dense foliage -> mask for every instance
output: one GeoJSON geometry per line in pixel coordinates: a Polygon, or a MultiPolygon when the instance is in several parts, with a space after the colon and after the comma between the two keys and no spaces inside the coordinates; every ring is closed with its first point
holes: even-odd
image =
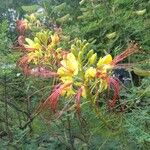
{"type": "MultiPolygon", "coordinates": [[[[83,149],[96,150],[100,149],[109,150],[113,149],[115,150],[119,149],[131,150],[135,149],[148,150],[150,145],[149,120],[149,100],[150,94],[149,81],[149,38],[149,11],[148,7],[149,1],[116,0],[105,1],[97,0],[62,0],[41,0],[35,3],[35,1],[23,0],[21,1],[13,0],[8,2],[4,1],[0,7],[1,8],[0,33],[0,84],[0,139],[0,149],[83,149]],[[91,65],[83,68],[85,73],[84,77],[93,81],[93,73],[95,76],[95,71],[94,67],[99,66],[103,68],[101,64],[107,65],[111,60],[109,53],[114,57],[124,51],[128,46],[131,41],[136,41],[141,47],[138,54],[131,56],[124,60],[126,70],[112,70],[117,73],[121,90],[119,95],[120,99],[113,107],[113,109],[108,108],[108,95],[105,89],[108,85],[101,79],[101,90],[98,99],[98,107],[94,107],[87,101],[83,101],[85,95],[80,93],[81,98],[81,104],[76,106],[77,103],[72,102],[70,97],[62,97],[57,107],[53,105],[48,105],[48,110],[43,103],[52,93],[54,83],[59,83],[57,79],[53,80],[47,77],[52,76],[54,72],[49,72],[44,68],[40,68],[40,72],[36,67],[43,66],[59,73],[61,81],[65,84],[73,78],[72,75],[65,74],[65,79],[63,76],[65,68],[56,65],[55,58],[52,59],[47,53],[33,53],[32,49],[41,49],[41,44],[46,49],[51,49],[55,48],[57,53],[64,51],[68,53],[70,57],[61,59],[61,63],[65,64],[65,61],[69,61],[70,67],[75,69],[74,76],[77,70],[76,61],[83,61],[89,52],[95,57],[97,52],[97,58],[102,57],[106,55],[106,62],[103,58],[95,62],[96,58],[86,60],[91,65]],[[20,17],[26,19],[25,23],[20,22],[16,22],[18,29],[10,29],[10,21],[8,16],[1,13],[7,13],[8,8],[16,9],[20,17]],[[81,54],[76,54],[75,49],[82,49],[87,42],[89,44],[87,50],[81,58],[81,54]],[[52,43],[48,45],[44,44],[47,36],[52,43]],[[22,58],[27,55],[30,59],[29,64],[22,58]],[[30,29],[26,29],[26,21],[30,29]],[[69,103],[71,107],[67,107],[69,103]]],[[[80,87],[80,81],[77,77],[73,90],[65,89],[68,95],[78,91],[76,87],[80,87]]],[[[110,96],[113,97],[113,93],[118,91],[115,82],[114,91],[111,91],[110,96]]],[[[95,95],[94,85],[90,91],[95,95]]],[[[114,72],[111,72],[112,77],[114,72]]]]}

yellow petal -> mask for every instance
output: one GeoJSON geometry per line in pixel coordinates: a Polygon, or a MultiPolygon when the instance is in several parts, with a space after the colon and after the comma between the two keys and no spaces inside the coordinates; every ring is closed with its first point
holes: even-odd
{"type": "Polygon", "coordinates": [[[78,73],[78,63],[75,57],[72,53],[69,53],[67,56],[67,61],[68,59],[67,64],[68,69],[70,69],[74,71],[74,75],[77,75],[78,73]]]}
{"type": "Polygon", "coordinates": [[[67,68],[67,60],[65,59],[66,60],[62,60],[61,63],[62,67],[67,68]]]}
{"type": "Polygon", "coordinates": [[[29,44],[27,45],[32,46],[34,45],[34,41],[30,40],[32,39],[26,38],[25,37],[25,41],[29,44]]]}
{"type": "Polygon", "coordinates": [[[61,95],[64,96],[66,94],[67,97],[74,95],[75,93],[72,88],[68,87],[69,88],[64,89],[61,91],[61,95]]]}
{"type": "Polygon", "coordinates": [[[37,49],[41,49],[42,48],[40,44],[39,43],[35,43],[33,46],[33,48],[37,49]]]}
{"type": "Polygon", "coordinates": [[[112,61],[112,56],[109,54],[107,55],[102,58],[100,58],[97,64],[98,69],[99,68],[103,66],[104,65],[110,64],[112,61]]]}
{"type": "Polygon", "coordinates": [[[65,83],[69,81],[71,82],[73,81],[73,77],[78,74],[78,63],[75,57],[72,53],[69,53],[66,58],[63,58],[65,59],[61,61],[61,65],[63,65],[59,68],[58,68],[57,72],[60,77],[61,80],[65,83]]]}
{"type": "Polygon", "coordinates": [[[82,88],[82,97],[86,98],[86,90],[84,86],[82,88]]]}
{"type": "Polygon", "coordinates": [[[57,70],[57,74],[61,76],[65,75],[65,72],[63,67],[61,67],[57,70]]]}
{"type": "Polygon", "coordinates": [[[58,74],[60,74],[61,76],[62,72],[67,72],[62,74],[67,74],[65,75],[69,74],[67,75],[72,74],[72,76],[75,75],[79,74],[78,73],[78,63],[75,57],[72,53],[69,53],[67,56],[67,58],[61,61],[62,68],[61,66],[58,70],[58,74]]]}
{"type": "Polygon", "coordinates": [[[74,89],[71,89],[67,90],[67,97],[68,97],[75,94],[76,93],[72,90],[74,89]]]}
{"type": "Polygon", "coordinates": [[[73,78],[69,76],[65,76],[61,77],[62,82],[64,83],[68,83],[73,82],[73,78]]]}
{"type": "Polygon", "coordinates": [[[88,68],[85,72],[85,79],[94,78],[96,74],[96,69],[92,67],[88,68]]]}
{"type": "Polygon", "coordinates": [[[34,42],[37,43],[41,43],[39,39],[36,37],[34,37],[34,42]]]}
{"type": "Polygon", "coordinates": [[[63,88],[63,90],[61,91],[61,95],[65,95],[66,94],[67,97],[71,96],[71,95],[74,95],[75,93],[72,87],[72,84],[71,84],[72,82],[66,82],[64,85],[65,88],[63,88]],[[69,86],[66,86],[66,85],[69,85],[69,86]],[[69,84],[70,84],[70,85],[69,84]],[[66,86],[66,87],[65,86],[66,86]]]}

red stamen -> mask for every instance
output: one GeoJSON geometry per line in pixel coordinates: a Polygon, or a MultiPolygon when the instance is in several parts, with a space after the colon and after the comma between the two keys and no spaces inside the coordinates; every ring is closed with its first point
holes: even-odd
{"type": "Polygon", "coordinates": [[[123,52],[117,56],[113,59],[111,64],[113,65],[117,65],[116,64],[124,59],[129,56],[133,54],[134,53],[138,52],[139,50],[138,44],[137,43],[133,44],[135,43],[131,43],[131,45],[123,52]]]}
{"type": "Polygon", "coordinates": [[[21,35],[18,37],[18,42],[20,46],[23,46],[25,42],[25,36],[21,35]]]}
{"type": "MultiPolygon", "coordinates": [[[[118,80],[113,78],[109,78],[109,86],[112,86],[112,87],[114,90],[114,94],[112,99],[110,101],[109,99],[109,104],[108,104],[110,109],[113,110],[116,103],[120,96],[119,95],[120,88],[119,85],[119,81],[118,80]]],[[[110,88],[110,87],[109,87],[109,88],[110,88]]]]}
{"type": "Polygon", "coordinates": [[[80,113],[80,102],[82,94],[83,88],[82,90],[82,86],[77,92],[75,99],[76,99],[76,104],[77,112],[80,113]]]}
{"type": "Polygon", "coordinates": [[[48,78],[57,76],[57,73],[55,72],[53,72],[43,67],[37,67],[32,69],[31,68],[30,75],[41,77],[48,78]]]}
{"type": "Polygon", "coordinates": [[[107,74],[106,73],[102,73],[99,71],[96,72],[96,76],[97,78],[106,79],[107,78],[107,74]]]}
{"type": "Polygon", "coordinates": [[[21,68],[23,71],[25,75],[29,75],[30,73],[30,68],[28,62],[28,56],[27,55],[23,55],[25,56],[21,57],[21,59],[20,59],[18,64],[21,68]]]}
{"type": "Polygon", "coordinates": [[[29,52],[34,51],[37,49],[35,48],[29,48],[24,45],[25,41],[25,36],[21,35],[18,37],[18,41],[19,47],[21,50],[29,52]]]}
{"type": "Polygon", "coordinates": [[[17,20],[16,23],[17,28],[18,32],[22,35],[24,35],[26,30],[27,25],[25,21],[23,20],[17,20]]]}
{"type": "Polygon", "coordinates": [[[44,107],[48,105],[49,105],[54,112],[55,112],[58,102],[60,96],[62,91],[63,90],[71,85],[73,83],[69,83],[67,84],[61,84],[63,85],[60,84],[56,85],[53,90],[52,93],[46,100],[43,104],[42,107],[44,107]]]}

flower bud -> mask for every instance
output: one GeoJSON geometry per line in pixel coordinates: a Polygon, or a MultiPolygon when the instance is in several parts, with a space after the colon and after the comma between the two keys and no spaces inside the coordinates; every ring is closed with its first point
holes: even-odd
{"type": "Polygon", "coordinates": [[[144,9],[142,10],[136,11],[135,13],[140,16],[144,15],[146,13],[146,9],[144,9]]]}
{"type": "Polygon", "coordinates": [[[86,43],[82,48],[81,50],[83,54],[85,53],[89,45],[89,43],[86,43]]]}
{"type": "Polygon", "coordinates": [[[93,54],[89,59],[89,64],[92,65],[96,62],[97,58],[97,53],[93,54]]]}
{"type": "Polygon", "coordinates": [[[35,43],[39,43],[40,45],[40,40],[36,37],[35,36],[34,41],[35,43]]]}
{"type": "Polygon", "coordinates": [[[87,59],[88,59],[93,55],[94,51],[93,49],[91,50],[87,53],[87,59]]]}
{"type": "Polygon", "coordinates": [[[76,42],[76,47],[80,48],[81,44],[82,44],[81,40],[77,39],[76,42]]]}
{"type": "Polygon", "coordinates": [[[108,34],[105,36],[109,39],[112,39],[116,37],[116,32],[113,32],[108,34]]]}
{"type": "Polygon", "coordinates": [[[71,46],[71,51],[74,55],[76,58],[78,54],[78,52],[75,45],[73,43],[71,46]]]}
{"type": "Polygon", "coordinates": [[[81,5],[83,5],[84,4],[86,0],[82,0],[78,3],[81,5]]]}

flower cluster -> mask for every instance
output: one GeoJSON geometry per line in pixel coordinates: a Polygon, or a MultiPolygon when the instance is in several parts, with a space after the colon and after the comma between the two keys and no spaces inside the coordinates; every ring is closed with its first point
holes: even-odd
{"type": "Polygon", "coordinates": [[[20,34],[24,35],[26,30],[28,30],[26,29],[35,30],[42,29],[44,25],[40,20],[39,17],[39,15],[35,13],[33,13],[29,15],[26,15],[25,19],[21,20],[17,20],[16,23],[17,29],[20,34]]]}
{"type": "Polygon", "coordinates": [[[37,26],[37,22],[40,22],[37,17],[33,14],[30,14],[32,15],[26,17],[26,19],[22,20],[18,20],[16,23],[17,29],[19,33],[18,40],[19,49],[23,52],[23,56],[21,57],[19,61],[19,65],[23,71],[25,75],[32,75],[36,76],[45,77],[47,78],[52,76],[56,76],[56,73],[49,70],[55,70],[57,64],[59,59],[61,58],[60,52],[63,52],[59,46],[60,40],[60,35],[59,31],[55,32],[55,33],[51,31],[42,25],[42,29],[38,24],[37,26]]]}
{"type": "Polygon", "coordinates": [[[54,111],[55,111],[59,100],[61,96],[66,98],[70,97],[75,99],[75,103],[78,113],[80,110],[81,97],[82,99],[90,101],[93,105],[97,103],[98,97],[106,91],[106,90],[113,89],[114,94],[107,102],[109,109],[113,110],[119,98],[119,92],[120,88],[118,79],[112,76],[113,69],[120,66],[118,63],[120,62],[128,56],[138,51],[138,45],[132,43],[125,51],[113,58],[109,53],[103,57],[99,57],[92,49],[90,50],[90,45],[86,40],[82,41],[77,39],[75,39],[69,50],[64,50],[60,47],[60,43],[61,37],[57,32],[55,33],[48,30],[44,30],[36,33],[33,38],[25,38],[25,31],[27,30],[28,26],[27,22],[22,20],[18,26],[18,30],[20,33],[18,40],[19,45],[23,52],[23,55],[20,60],[19,64],[25,74],[28,75],[43,77],[48,78],[58,78],[55,81],[55,85],[50,95],[42,105],[42,107],[49,106],[54,111]]]}

